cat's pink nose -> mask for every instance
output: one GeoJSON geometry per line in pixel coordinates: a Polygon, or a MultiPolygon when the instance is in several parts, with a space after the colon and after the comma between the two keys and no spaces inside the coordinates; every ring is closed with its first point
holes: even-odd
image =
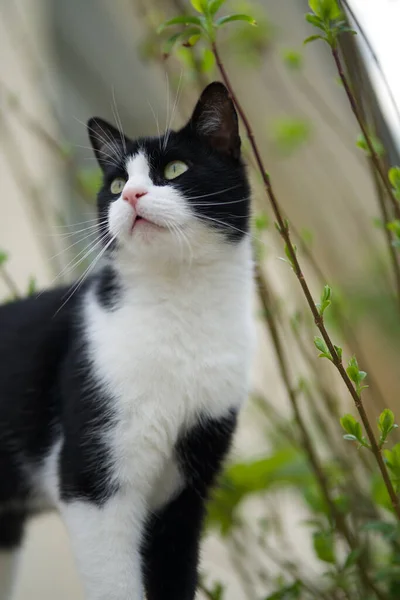
{"type": "Polygon", "coordinates": [[[140,198],[147,194],[147,190],[145,188],[139,187],[130,187],[132,188],[127,188],[123,191],[122,198],[122,199],[126,201],[134,208],[135,208],[137,203],[140,198]]]}

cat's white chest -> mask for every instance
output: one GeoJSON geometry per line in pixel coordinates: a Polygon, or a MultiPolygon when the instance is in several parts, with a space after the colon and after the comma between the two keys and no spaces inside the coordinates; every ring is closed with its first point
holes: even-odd
{"type": "Polygon", "coordinates": [[[185,290],[177,290],[177,294],[165,293],[161,301],[150,297],[136,288],[115,311],[109,311],[100,306],[93,293],[87,299],[87,335],[96,377],[104,387],[115,417],[115,423],[107,434],[110,448],[115,460],[115,475],[120,483],[139,485],[157,505],[180,485],[180,475],[174,460],[174,447],[179,435],[194,426],[200,417],[220,418],[233,407],[238,407],[246,397],[248,382],[248,365],[250,358],[249,306],[238,303],[238,298],[232,299],[232,306],[227,306],[216,297],[212,299],[213,289],[204,290],[205,298],[188,286],[186,298],[182,296],[185,290]]]}

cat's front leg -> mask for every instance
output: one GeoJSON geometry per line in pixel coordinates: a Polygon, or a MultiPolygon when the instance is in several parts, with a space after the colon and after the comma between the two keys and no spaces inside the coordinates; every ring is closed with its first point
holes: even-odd
{"type": "Polygon", "coordinates": [[[143,592],[140,547],[143,527],[143,512],[140,498],[133,498],[131,493],[117,491],[101,505],[84,499],[73,499],[62,503],[61,511],[71,539],[72,546],[85,591],[85,600],[143,600],[143,592]]]}
{"type": "Polygon", "coordinates": [[[233,409],[220,418],[203,417],[196,426],[182,435],[176,446],[175,455],[184,484],[178,496],[173,498],[151,516],[148,522],[143,541],[143,564],[147,596],[147,600],[193,600],[196,594],[199,547],[206,502],[210,489],[221,467],[221,463],[229,448],[236,421],[236,411],[233,409]]]}

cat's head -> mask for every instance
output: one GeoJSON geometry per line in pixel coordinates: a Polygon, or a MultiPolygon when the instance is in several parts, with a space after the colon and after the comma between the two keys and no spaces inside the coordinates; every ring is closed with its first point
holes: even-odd
{"type": "Polygon", "coordinates": [[[249,231],[250,193],[244,165],[241,160],[237,113],[227,91],[223,84],[216,82],[209,85],[202,94],[188,123],[178,131],[168,131],[159,137],[143,138],[131,140],[111,125],[98,118],[91,119],[88,124],[88,132],[95,154],[103,172],[103,184],[98,196],[98,207],[101,232],[105,233],[104,238],[116,252],[143,260],[199,260],[221,248],[238,244],[249,231]]]}

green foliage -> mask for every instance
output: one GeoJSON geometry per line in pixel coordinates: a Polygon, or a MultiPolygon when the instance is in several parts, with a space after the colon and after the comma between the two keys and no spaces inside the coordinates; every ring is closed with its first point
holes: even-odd
{"type": "Polygon", "coordinates": [[[349,377],[355,384],[356,390],[358,395],[360,396],[363,389],[367,388],[367,385],[362,385],[363,380],[366,378],[367,374],[365,371],[360,370],[358,364],[357,360],[354,355],[349,361],[346,371],[349,377]]]}
{"type": "Polygon", "coordinates": [[[387,223],[387,229],[391,231],[393,234],[392,245],[395,247],[400,248],[400,221],[398,220],[394,220],[387,223]]]}
{"type": "Polygon", "coordinates": [[[295,50],[289,49],[285,49],[282,53],[282,57],[284,64],[291,70],[296,71],[300,71],[303,66],[303,57],[301,53],[295,50]]]}
{"type": "Polygon", "coordinates": [[[400,167],[396,166],[391,168],[390,167],[388,174],[389,180],[393,187],[393,193],[396,198],[396,199],[400,201],[400,167]]]}
{"type": "Polygon", "coordinates": [[[318,531],[313,533],[313,544],[315,552],[317,556],[321,561],[331,563],[335,563],[336,559],[335,555],[334,542],[334,537],[331,531],[318,531]]]}
{"type": "MultiPolygon", "coordinates": [[[[375,153],[380,157],[384,156],[385,152],[384,147],[378,138],[373,134],[367,134],[370,140],[375,153]]],[[[372,156],[365,138],[363,134],[360,134],[357,139],[356,144],[359,148],[363,150],[368,156],[372,156]]]]}
{"type": "Polygon", "coordinates": [[[202,586],[203,590],[206,590],[206,595],[209,600],[224,600],[225,596],[225,587],[221,582],[217,582],[211,587],[207,587],[204,581],[202,581],[202,586]]]}
{"type": "MultiPolygon", "coordinates": [[[[291,266],[294,270],[295,269],[294,256],[293,258],[292,252],[288,245],[286,243],[285,245],[285,253],[287,257],[287,261],[291,266]]],[[[297,248],[294,244],[293,246],[293,250],[296,255],[297,249],[297,248]]]]}
{"type": "Polygon", "coordinates": [[[213,53],[210,49],[206,48],[204,48],[201,58],[200,67],[201,72],[204,73],[208,73],[212,72],[215,67],[215,58],[213,53]]]}
{"type": "Polygon", "coordinates": [[[378,419],[378,427],[381,433],[380,436],[380,443],[381,447],[386,442],[389,435],[394,429],[398,428],[398,425],[394,422],[395,420],[394,413],[389,409],[385,409],[380,415],[378,419]]]}
{"type": "Polygon", "coordinates": [[[280,152],[285,155],[289,155],[297,150],[307,142],[308,142],[311,136],[312,130],[311,124],[307,120],[291,117],[283,117],[275,120],[273,124],[273,130],[272,134],[274,142],[280,152]]]}
{"type": "Polygon", "coordinates": [[[396,491],[400,493],[400,443],[398,443],[390,450],[384,450],[384,454],[386,463],[391,475],[396,491]]]}
{"type": "Polygon", "coordinates": [[[0,267],[4,265],[7,262],[8,258],[8,254],[4,251],[0,250],[0,267]]]}
{"type": "Polygon", "coordinates": [[[370,448],[369,443],[363,434],[361,424],[350,414],[346,414],[340,419],[340,423],[343,428],[347,433],[343,436],[345,440],[356,442],[359,444],[359,447],[363,446],[369,448],[370,448]]]}
{"type": "Polygon", "coordinates": [[[266,457],[252,461],[236,463],[228,467],[221,478],[219,484],[214,491],[212,499],[208,507],[208,526],[217,529],[224,536],[228,535],[237,523],[237,512],[242,502],[250,496],[258,493],[265,492],[277,485],[282,486],[295,486],[304,485],[310,478],[309,467],[303,455],[293,448],[285,447],[266,457]]]}
{"type": "Polygon", "coordinates": [[[256,22],[254,18],[246,14],[241,13],[237,13],[215,18],[217,13],[224,3],[224,1],[218,0],[191,0],[192,6],[201,16],[195,15],[180,15],[170,19],[161,24],[158,28],[158,33],[163,33],[165,29],[176,26],[188,27],[187,28],[170,36],[165,43],[164,48],[164,56],[167,57],[177,43],[192,45],[194,39],[196,43],[200,38],[204,38],[208,43],[214,43],[216,36],[216,31],[220,28],[228,24],[235,22],[245,22],[251,25],[255,26],[256,22]]]}
{"type": "Polygon", "coordinates": [[[220,18],[215,21],[215,26],[220,27],[228,23],[237,21],[241,21],[246,22],[253,26],[257,25],[256,20],[251,17],[247,15],[243,14],[235,14],[226,16],[220,18]]]}
{"type": "Polygon", "coordinates": [[[339,6],[337,0],[309,0],[309,6],[312,12],[306,15],[306,21],[323,33],[310,36],[303,42],[306,44],[319,39],[324,41],[333,48],[336,48],[339,35],[348,32],[355,35],[357,33],[349,27],[339,6]]]}
{"type": "Polygon", "coordinates": [[[320,337],[316,336],[314,339],[314,344],[316,347],[320,352],[319,357],[322,358],[326,358],[332,361],[332,356],[324,340],[320,337]]]}
{"type": "Polygon", "coordinates": [[[89,168],[81,169],[76,173],[77,180],[85,197],[91,198],[95,198],[100,187],[101,187],[102,177],[100,169],[96,168],[89,168]]]}
{"type": "Polygon", "coordinates": [[[33,276],[31,276],[28,283],[27,292],[27,296],[32,296],[36,294],[38,290],[37,289],[37,282],[35,277],[33,276]]]}
{"type": "Polygon", "coordinates": [[[297,581],[292,584],[285,585],[275,592],[268,596],[263,600],[300,600],[303,587],[301,581],[297,581]]]}
{"type": "Polygon", "coordinates": [[[259,232],[267,230],[269,227],[270,223],[268,215],[265,213],[261,213],[257,215],[256,216],[254,220],[255,229],[259,232]]]}
{"type": "Polygon", "coordinates": [[[329,285],[325,285],[323,291],[321,295],[321,301],[317,305],[318,310],[320,315],[323,316],[326,309],[330,306],[331,302],[331,295],[332,291],[329,285]]]}
{"type": "Polygon", "coordinates": [[[255,3],[247,0],[236,0],[232,6],[238,13],[251,14],[258,26],[248,27],[245,21],[242,26],[233,27],[229,28],[229,35],[224,38],[224,43],[231,54],[234,58],[247,66],[256,67],[262,64],[265,59],[265,52],[271,48],[271,43],[275,34],[275,28],[262,7],[255,3]]]}

